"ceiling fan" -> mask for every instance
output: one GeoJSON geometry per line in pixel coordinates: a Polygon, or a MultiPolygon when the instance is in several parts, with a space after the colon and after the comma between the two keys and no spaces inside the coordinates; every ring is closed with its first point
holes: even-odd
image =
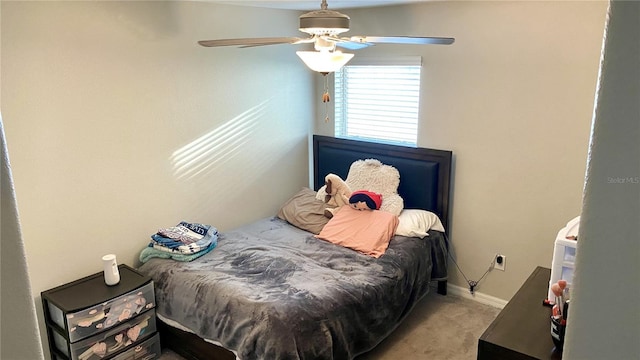
{"type": "Polygon", "coordinates": [[[303,14],[299,17],[299,30],[312,36],[306,38],[292,37],[271,37],[204,40],[197,42],[201,45],[207,47],[231,46],[248,47],[281,44],[302,44],[313,43],[316,51],[297,51],[298,56],[313,70],[324,74],[338,70],[352,58],[353,54],[343,53],[335,48],[339,47],[351,50],[356,50],[377,44],[415,44],[419,45],[434,44],[450,45],[456,39],[447,37],[382,36],[362,36],[340,37],[340,34],[349,31],[350,17],[337,11],[328,9],[327,0],[322,0],[321,9],[303,14]]]}

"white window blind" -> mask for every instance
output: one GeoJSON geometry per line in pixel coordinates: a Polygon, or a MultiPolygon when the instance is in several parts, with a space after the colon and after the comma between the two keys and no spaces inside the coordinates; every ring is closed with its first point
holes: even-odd
{"type": "Polygon", "coordinates": [[[417,57],[382,60],[366,60],[354,61],[335,73],[334,91],[335,107],[335,136],[340,137],[364,139],[382,142],[416,145],[419,110],[421,59],[417,57]]]}

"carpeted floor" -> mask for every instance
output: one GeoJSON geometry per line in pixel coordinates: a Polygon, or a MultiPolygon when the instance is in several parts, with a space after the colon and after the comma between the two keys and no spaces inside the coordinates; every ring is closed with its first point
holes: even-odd
{"type": "Polygon", "coordinates": [[[476,359],[478,339],[498,314],[501,309],[479,303],[473,300],[452,295],[442,296],[432,291],[414,308],[410,314],[394,332],[372,351],[359,357],[358,360],[386,360],[409,359],[451,360],[467,360],[476,359]]]}
{"type": "MultiPolygon", "coordinates": [[[[460,360],[467,360],[476,359],[478,339],[499,313],[500,309],[468,299],[452,295],[443,296],[436,294],[434,290],[429,293],[412,311],[399,327],[386,339],[372,351],[359,357],[358,360],[395,360],[399,359],[460,360]]],[[[159,360],[182,360],[184,359],[166,348],[159,360]]]]}

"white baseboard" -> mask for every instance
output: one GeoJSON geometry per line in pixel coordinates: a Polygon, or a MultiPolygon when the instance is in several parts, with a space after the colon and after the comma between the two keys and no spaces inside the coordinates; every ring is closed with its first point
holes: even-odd
{"type": "Polygon", "coordinates": [[[504,308],[508,301],[478,292],[477,291],[471,294],[468,288],[455,285],[449,283],[447,286],[447,293],[453,295],[473,300],[483,304],[489,305],[500,309],[504,308]]]}

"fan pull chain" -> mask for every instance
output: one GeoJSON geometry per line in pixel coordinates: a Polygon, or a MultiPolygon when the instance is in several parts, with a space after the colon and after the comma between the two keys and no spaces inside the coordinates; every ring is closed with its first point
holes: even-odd
{"type": "Polygon", "coordinates": [[[327,74],[324,74],[325,80],[324,88],[324,92],[322,96],[322,100],[325,105],[325,112],[326,114],[325,119],[325,123],[327,123],[330,121],[329,116],[329,104],[330,100],[328,78],[327,74]]]}

